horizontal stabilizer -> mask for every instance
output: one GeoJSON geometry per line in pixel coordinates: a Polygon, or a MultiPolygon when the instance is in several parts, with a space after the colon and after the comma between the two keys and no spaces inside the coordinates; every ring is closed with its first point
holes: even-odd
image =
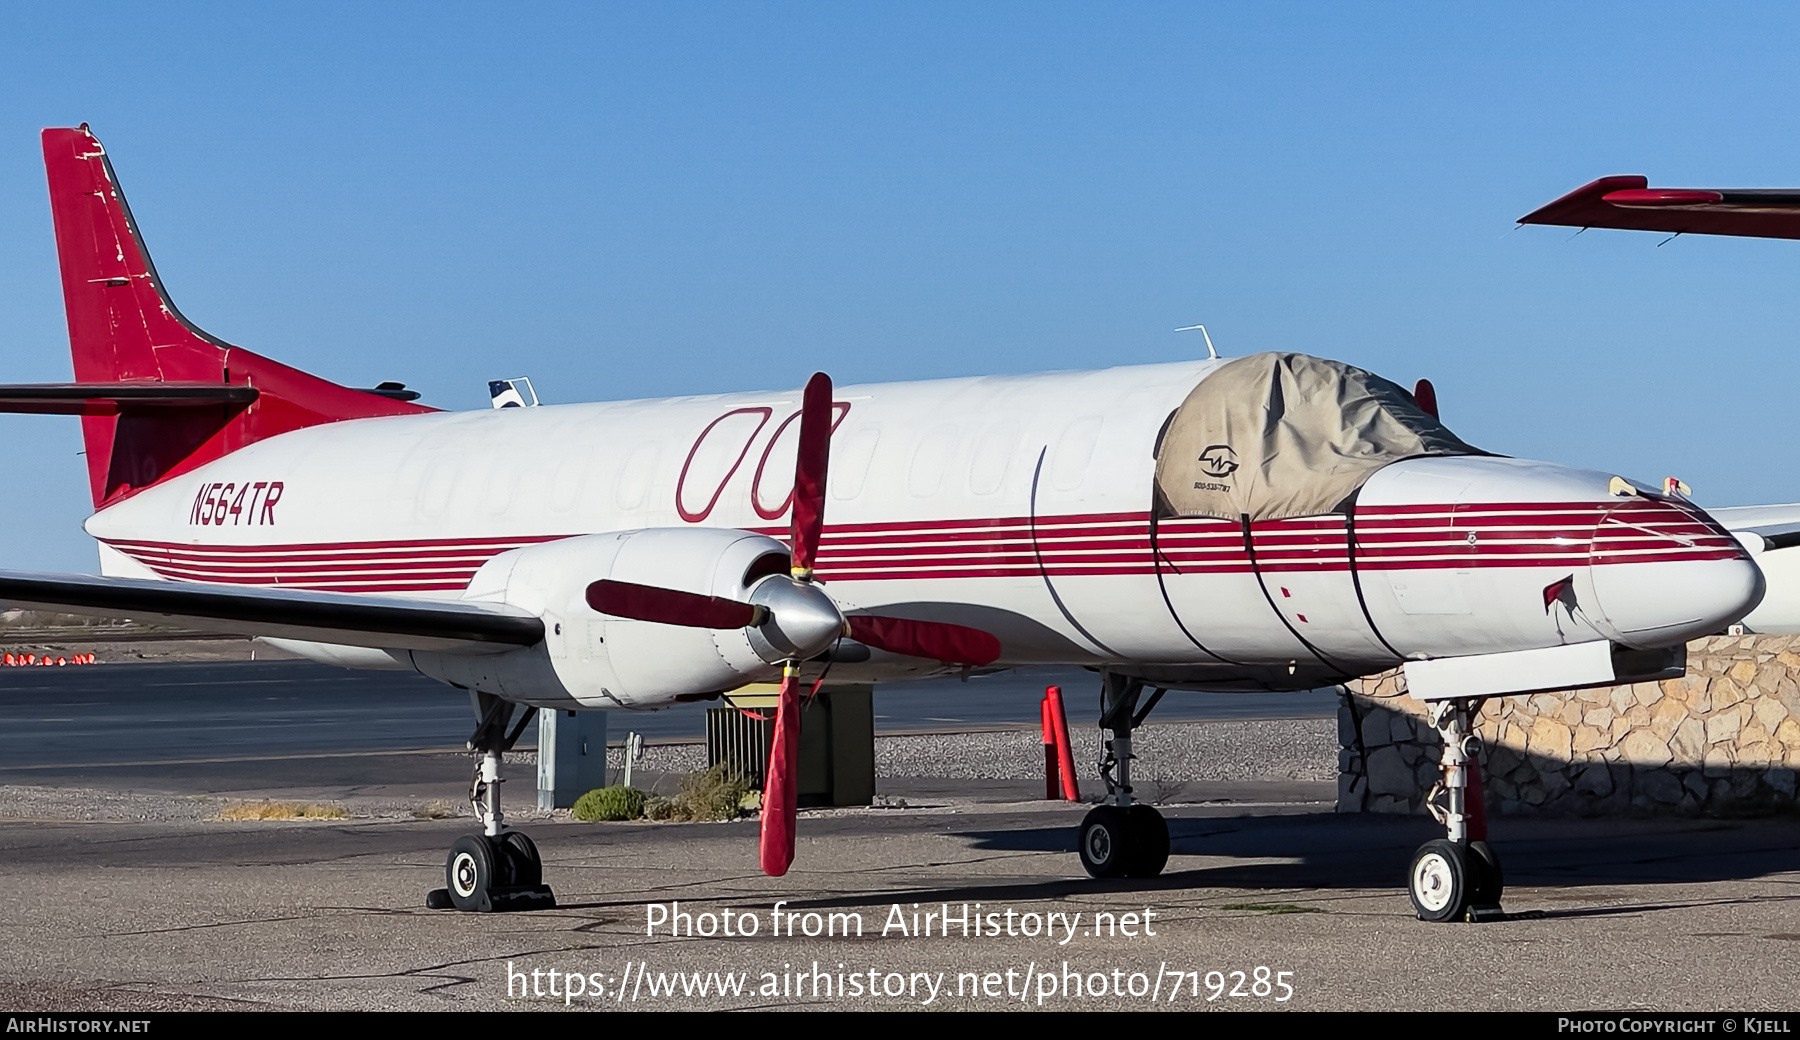
{"type": "Polygon", "coordinates": [[[527,612],[505,605],[460,601],[437,601],[193,582],[176,582],[77,575],[0,571],[0,601],[19,607],[239,633],[372,648],[496,653],[543,640],[542,620],[527,612]]]}
{"type": "Polygon", "coordinates": [[[257,399],[259,391],[251,386],[211,383],[140,382],[122,383],[0,384],[0,412],[102,416],[118,415],[128,410],[225,406],[245,407],[257,399]]]}
{"type": "Polygon", "coordinates": [[[1800,239],[1800,189],[1727,189],[1649,188],[1645,176],[1611,176],[1597,179],[1518,219],[1520,224],[1534,224],[1644,230],[1660,232],[1800,239]]]}

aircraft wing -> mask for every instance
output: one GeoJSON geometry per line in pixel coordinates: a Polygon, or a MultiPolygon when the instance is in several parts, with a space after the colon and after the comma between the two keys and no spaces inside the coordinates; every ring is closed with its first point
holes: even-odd
{"type": "Polygon", "coordinates": [[[1800,545],[1800,504],[1711,508],[1707,511],[1724,527],[1742,540],[1747,537],[1761,539],[1760,547],[1763,551],[1800,545]]]}
{"type": "Polygon", "coordinates": [[[1611,176],[1597,179],[1519,218],[1518,223],[1644,230],[1662,232],[1800,239],[1800,189],[1726,189],[1650,188],[1644,176],[1611,176]]]}
{"type": "Polygon", "coordinates": [[[528,612],[506,605],[464,601],[440,601],[195,582],[178,582],[79,575],[0,571],[0,602],[24,608],[160,623],[218,631],[374,648],[496,653],[542,640],[543,621],[528,612]]]}

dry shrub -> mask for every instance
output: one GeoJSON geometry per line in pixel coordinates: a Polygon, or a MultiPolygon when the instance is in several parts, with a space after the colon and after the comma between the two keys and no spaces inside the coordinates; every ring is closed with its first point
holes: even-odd
{"type": "Polygon", "coordinates": [[[654,820],[687,821],[718,821],[734,819],[743,814],[744,797],[753,789],[745,779],[721,765],[693,773],[684,779],[677,794],[672,798],[651,798],[644,808],[644,816],[654,820]]]}
{"type": "Polygon", "coordinates": [[[260,802],[245,802],[235,803],[220,810],[214,818],[222,820],[264,820],[345,819],[348,815],[341,806],[298,802],[277,802],[266,800],[260,802]]]}

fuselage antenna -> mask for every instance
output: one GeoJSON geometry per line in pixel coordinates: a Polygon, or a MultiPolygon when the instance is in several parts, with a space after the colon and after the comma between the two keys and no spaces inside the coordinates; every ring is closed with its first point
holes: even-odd
{"type": "Polygon", "coordinates": [[[1201,332],[1207,347],[1209,359],[1217,359],[1218,355],[1203,323],[1195,325],[1179,328],[1173,331],[1193,331],[1197,330],[1201,332]]]}

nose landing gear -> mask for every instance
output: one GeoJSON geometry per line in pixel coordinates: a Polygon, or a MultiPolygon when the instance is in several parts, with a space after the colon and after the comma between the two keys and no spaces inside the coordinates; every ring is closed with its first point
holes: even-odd
{"type": "Polygon", "coordinates": [[[1111,804],[1098,805],[1085,816],[1078,833],[1078,850],[1084,869],[1094,878],[1154,877],[1163,872],[1169,853],[1169,835],[1166,821],[1151,805],[1133,802],[1130,778],[1131,731],[1140,724],[1164,693],[1159,688],[1140,712],[1136,704],[1144,686],[1143,682],[1104,672],[1102,728],[1111,730],[1114,736],[1106,742],[1106,755],[1100,766],[1111,804]]]}
{"type": "Polygon", "coordinates": [[[471,785],[470,800],[477,819],[484,825],[483,833],[459,837],[448,852],[445,869],[446,887],[427,893],[427,908],[485,912],[555,908],[555,900],[550,888],[542,883],[542,863],[534,842],[522,832],[506,830],[499,797],[500,767],[503,753],[511,749],[535,714],[535,709],[528,710],[509,734],[505,730],[515,705],[491,694],[476,693],[481,720],[468,746],[481,754],[471,785]]]}
{"type": "Polygon", "coordinates": [[[1431,704],[1431,721],[1443,740],[1442,777],[1426,797],[1426,808],[1446,829],[1446,838],[1430,840],[1415,852],[1408,874],[1408,893],[1415,911],[1422,921],[1493,920],[1504,915],[1499,904],[1505,883],[1498,858],[1486,840],[1485,813],[1481,795],[1479,766],[1480,738],[1472,732],[1472,724],[1482,705],[1479,699],[1454,699],[1431,704]]]}

